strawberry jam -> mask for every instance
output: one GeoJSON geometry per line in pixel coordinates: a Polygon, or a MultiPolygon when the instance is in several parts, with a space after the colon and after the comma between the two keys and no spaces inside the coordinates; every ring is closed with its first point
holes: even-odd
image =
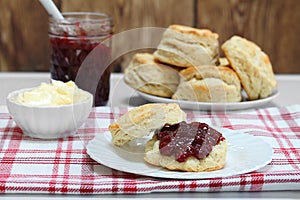
{"type": "Polygon", "coordinates": [[[167,156],[175,156],[176,161],[183,162],[187,160],[187,158],[192,156],[198,159],[202,159],[206,157],[212,151],[213,147],[221,141],[225,140],[221,133],[212,128],[205,123],[196,122],[188,123],[184,122],[180,122],[180,123],[172,125],[167,124],[159,130],[155,131],[155,135],[158,140],[160,140],[159,149],[161,154],[167,156]]]}
{"type": "Polygon", "coordinates": [[[85,59],[94,48],[99,54],[103,55],[107,55],[107,62],[110,57],[110,48],[96,42],[92,42],[84,39],[80,40],[74,40],[67,38],[50,38],[51,48],[51,62],[52,66],[50,70],[52,79],[59,80],[66,82],[71,80],[75,82],[80,88],[91,92],[94,96],[95,106],[101,106],[106,105],[108,100],[110,87],[109,83],[110,75],[110,69],[101,69],[101,66],[107,67],[105,63],[101,63],[102,61],[92,57],[94,56],[89,57],[91,65],[85,67],[90,71],[85,73],[86,77],[78,82],[76,79],[79,69],[84,61],[85,59]],[[88,87],[97,84],[96,91],[91,91],[88,87]],[[93,78],[89,73],[94,73],[102,74],[98,77],[93,78]]]}
{"type": "Polygon", "coordinates": [[[50,17],[49,22],[49,31],[51,60],[51,78],[57,80],[66,82],[72,80],[82,89],[88,91],[94,95],[94,106],[102,106],[107,104],[109,96],[110,68],[108,67],[111,61],[111,51],[112,21],[111,17],[102,13],[76,12],[71,12],[69,13],[63,13],[65,19],[58,19],[50,17]]]}

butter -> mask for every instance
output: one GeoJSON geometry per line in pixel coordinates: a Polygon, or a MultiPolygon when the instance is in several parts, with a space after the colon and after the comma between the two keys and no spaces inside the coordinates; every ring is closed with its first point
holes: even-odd
{"type": "Polygon", "coordinates": [[[38,87],[33,89],[33,90],[25,92],[19,94],[15,100],[15,101],[19,103],[28,105],[45,106],[49,106],[64,105],[71,104],[82,101],[88,99],[88,95],[78,88],[76,84],[72,81],[67,82],[65,83],[61,81],[52,80],[50,84],[44,83],[40,83],[42,84],[38,87]]]}

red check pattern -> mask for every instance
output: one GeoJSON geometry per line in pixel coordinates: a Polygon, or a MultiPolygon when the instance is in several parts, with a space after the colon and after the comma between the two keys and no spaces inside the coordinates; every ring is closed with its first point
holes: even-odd
{"type": "Polygon", "coordinates": [[[159,179],[130,174],[108,168],[92,160],[86,153],[85,146],[89,140],[93,138],[94,134],[108,131],[107,126],[126,112],[129,108],[111,108],[107,107],[95,108],[84,126],[78,132],[77,136],[54,140],[45,140],[33,139],[24,135],[7,112],[0,113],[0,193],[39,193],[82,194],[135,193],[166,192],[187,192],[191,191],[202,192],[229,191],[259,191],[282,190],[300,190],[300,105],[284,107],[230,112],[200,112],[188,112],[188,119],[201,121],[235,130],[239,130],[263,139],[273,147],[274,153],[272,161],[265,167],[251,173],[229,177],[198,180],[181,180],[159,179]]]}

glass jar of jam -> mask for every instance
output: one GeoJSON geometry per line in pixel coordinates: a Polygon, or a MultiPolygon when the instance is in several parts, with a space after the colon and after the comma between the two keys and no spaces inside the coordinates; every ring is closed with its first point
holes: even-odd
{"type": "Polygon", "coordinates": [[[94,106],[103,106],[107,104],[109,98],[110,80],[110,76],[111,70],[109,66],[111,59],[111,53],[112,19],[110,16],[102,13],[78,12],[70,12],[68,13],[63,13],[64,19],[57,19],[50,17],[49,21],[50,55],[51,70],[50,70],[52,79],[66,82],[71,80],[75,82],[78,86],[80,88],[88,91],[94,95],[94,106]]]}

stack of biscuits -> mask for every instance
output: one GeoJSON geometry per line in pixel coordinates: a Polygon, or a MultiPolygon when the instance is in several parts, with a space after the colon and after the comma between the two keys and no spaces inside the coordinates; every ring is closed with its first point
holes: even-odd
{"type": "Polygon", "coordinates": [[[242,89],[246,92],[248,100],[254,100],[264,98],[270,95],[277,84],[269,58],[256,44],[246,39],[239,36],[234,36],[221,45],[221,50],[224,52],[225,58],[220,58],[218,34],[206,29],[200,29],[179,25],[171,25],[166,29],[158,46],[156,51],[152,54],[148,53],[138,53],[134,55],[129,65],[124,72],[124,79],[127,84],[138,90],[152,95],[180,100],[196,101],[203,102],[237,102],[242,101],[242,89]]]}

